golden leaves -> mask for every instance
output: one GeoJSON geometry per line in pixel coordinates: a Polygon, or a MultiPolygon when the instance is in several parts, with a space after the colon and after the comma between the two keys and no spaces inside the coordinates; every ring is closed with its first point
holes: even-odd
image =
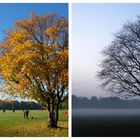
{"type": "Polygon", "coordinates": [[[31,18],[22,20],[15,23],[15,28],[7,33],[6,39],[0,44],[1,49],[3,50],[3,54],[0,58],[0,63],[1,63],[0,67],[1,73],[6,82],[5,91],[12,95],[16,95],[18,94],[23,97],[29,96],[36,99],[41,100],[40,92],[44,91],[45,95],[48,99],[49,91],[59,90],[55,88],[64,86],[67,87],[68,81],[68,46],[64,47],[62,40],[68,40],[67,36],[62,36],[62,32],[66,31],[67,25],[67,20],[61,19],[58,20],[54,15],[38,16],[33,14],[31,18]]]}
{"type": "Polygon", "coordinates": [[[46,30],[44,31],[48,34],[54,34],[56,32],[56,28],[52,27],[51,27],[46,30]]]}

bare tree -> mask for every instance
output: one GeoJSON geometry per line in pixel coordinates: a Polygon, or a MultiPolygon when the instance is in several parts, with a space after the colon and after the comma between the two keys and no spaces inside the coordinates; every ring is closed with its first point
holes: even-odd
{"type": "Polygon", "coordinates": [[[116,93],[121,95],[136,96],[140,96],[140,17],[137,17],[137,20],[134,22],[127,22],[117,34],[116,32],[114,39],[108,47],[103,50],[104,59],[100,65],[101,70],[99,71],[97,76],[101,79],[103,80],[103,87],[104,87],[113,93],[116,93]]]}

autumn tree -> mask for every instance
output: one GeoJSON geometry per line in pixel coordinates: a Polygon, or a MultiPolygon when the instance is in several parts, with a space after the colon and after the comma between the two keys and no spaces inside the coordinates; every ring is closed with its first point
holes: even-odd
{"type": "Polygon", "coordinates": [[[140,96],[140,18],[139,16],[135,22],[127,22],[117,34],[116,32],[114,39],[110,45],[106,48],[105,48],[103,52],[104,58],[100,66],[101,69],[98,74],[98,77],[103,80],[103,86],[107,89],[113,93],[116,93],[120,95],[131,96],[140,96]]]}
{"type": "Polygon", "coordinates": [[[6,36],[3,42],[0,44],[1,48],[1,52],[0,61],[1,65],[0,68],[0,72],[1,76],[4,81],[3,92],[7,93],[13,96],[33,99],[37,101],[41,104],[48,108],[49,116],[49,127],[56,127],[57,125],[59,114],[59,107],[61,102],[68,98],[68,20],[64,17],[57,14],[51,14],[43,15],[31,14],[31,17],[28,19],[23,19],[19,21],[15,22],[14,29],[6,31],[6,36]]]}

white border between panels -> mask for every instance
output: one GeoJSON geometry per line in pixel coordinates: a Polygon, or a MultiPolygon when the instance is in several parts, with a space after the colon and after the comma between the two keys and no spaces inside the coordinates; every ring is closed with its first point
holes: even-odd
{"type": "Polygon", "coordinates": [[[72,3],[67,4],[70,6],[68,6],[69,8],[69,13],[68,11],[69,15],[68,13],[69,17],[68,15],[69,21],[69,137],[73,136],[72,135],[72,3]]]}

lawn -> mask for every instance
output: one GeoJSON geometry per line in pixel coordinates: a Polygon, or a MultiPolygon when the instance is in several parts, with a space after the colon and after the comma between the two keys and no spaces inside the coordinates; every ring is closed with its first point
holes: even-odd
{"type": "Polygon", "coordinates": [[[64,137],[68,136],[67,122],[66,118],[64,114],[65,110],[61,110],[59,116],[59,120],[58,124],[59,128],[50,128],[47,126],[48,120],[48,114],[46,110],[42,111],[43,110],[30,110],[29,117],[29,119],[24,119],[23,115],[23,111],[15,111],[15,113],[14,113],[10,110],[6,110],[6,111],[4,114],[1,109],[0,112],[0,136],[3,137],[64,137]],[[33,119],[31,118],[32,116],[33,118],[33,119]]]}

